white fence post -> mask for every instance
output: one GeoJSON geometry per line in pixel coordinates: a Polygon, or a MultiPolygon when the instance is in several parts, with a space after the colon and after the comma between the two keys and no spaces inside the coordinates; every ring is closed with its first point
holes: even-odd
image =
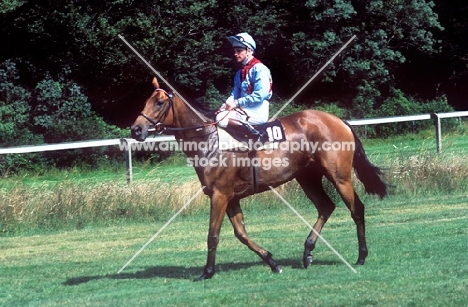
{"type": "Polygon", "coordinates": [[[121,139],[120,139],[122,146],[121,148],[124,148],[125,150],[126,173],[126,180],[129,185],[132,181],[132,152],[130,143],[125,139],[123,138],[121,139]]]}
{"type": "Polygon", "coordinates": [[[442,142],[441,123],[440,118],[438,114],[437,113],[433,113],[432,112],[431,117],[434,121],[435,128],[436,132],[436,136],[437,152],[440,153],[442,148],[442,142]]]}

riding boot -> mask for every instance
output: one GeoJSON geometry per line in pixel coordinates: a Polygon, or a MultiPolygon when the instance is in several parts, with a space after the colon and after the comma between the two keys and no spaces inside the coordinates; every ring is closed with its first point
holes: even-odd
{"type": "Polygon", "coordinates": [[[254,142],[258,142],[262,143],[266,141],[267,141],[265,135],[256,129],[251,125],[247,123],[241,122],[236,120],[232,120],[230,119],[226,128],[226,130],[234,136],[236,137],[236,136],[242,139],[243,141],[246,140],[252,139],[254,142]]]}

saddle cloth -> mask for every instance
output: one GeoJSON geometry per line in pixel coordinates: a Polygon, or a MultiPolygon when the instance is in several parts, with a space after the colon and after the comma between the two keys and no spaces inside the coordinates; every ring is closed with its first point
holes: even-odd
{"type": "Polygon", "coordinates": [[[223,128],[217,127],[218,132],[219,150],[236,151],[258,151],[265,150],[278,149],[278,143],[286,140],[285,136],[284,129],[280,121],[277,118],[275,121],[269,122],[259,125],[254,125],[253,127],[263,134],[268,135],[268,141],[263,143],[259,143],[255,140],[250,139],[248,140],[239,140],[235,138],[228,132],[223,128]]]}

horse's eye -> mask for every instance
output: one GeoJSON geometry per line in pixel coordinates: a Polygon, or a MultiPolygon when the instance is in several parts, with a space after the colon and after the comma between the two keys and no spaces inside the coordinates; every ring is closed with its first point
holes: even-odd
{"type": "Polygon", "coordinates": [[[164,100],[158,100],[160,99],[156,100],[155,104],[157,105],[155,106],[160,106],[164,104],[164,100]]]}

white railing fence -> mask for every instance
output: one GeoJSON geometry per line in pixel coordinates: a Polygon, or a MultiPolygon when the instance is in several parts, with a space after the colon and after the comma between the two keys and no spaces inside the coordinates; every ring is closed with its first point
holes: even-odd
{"type": "MultiPolygon", "coordinates": [[[[85,148],[105,146],[120,146],[121,150],[125,151],[126,163],[126,177],[129,184],[132,180],[132,144],[141,142],[126,138],[121,139],[95,140],[87,141],[62,143],[58,144],[48,144],[33,146],[25,146],[4,148],[0,148],[0,154],[17,154],[50,151],[61,150],[85,148]]],[[[395,117],[378,118],[372,119],[348,120],[347,122],[353,126],[364,126],[378,124],[404,122],[427,120],[433,119],[436,132],[436,144],[437,152],[441,152],[442,148],[441,127],[441,119],[448,118],[459,118],[460,122],[462,117],[468,117],[468,111],[459,111],[461,112],[437,113],[416,115],[395,117]]],[[[158,142],[166,142],[175,141],[174,136],[158,136],[153,138],[149,138],[144,141],[145,143],[158,142]]],[[[140,148],[144,148],[142,145],[140,148]]]]}

